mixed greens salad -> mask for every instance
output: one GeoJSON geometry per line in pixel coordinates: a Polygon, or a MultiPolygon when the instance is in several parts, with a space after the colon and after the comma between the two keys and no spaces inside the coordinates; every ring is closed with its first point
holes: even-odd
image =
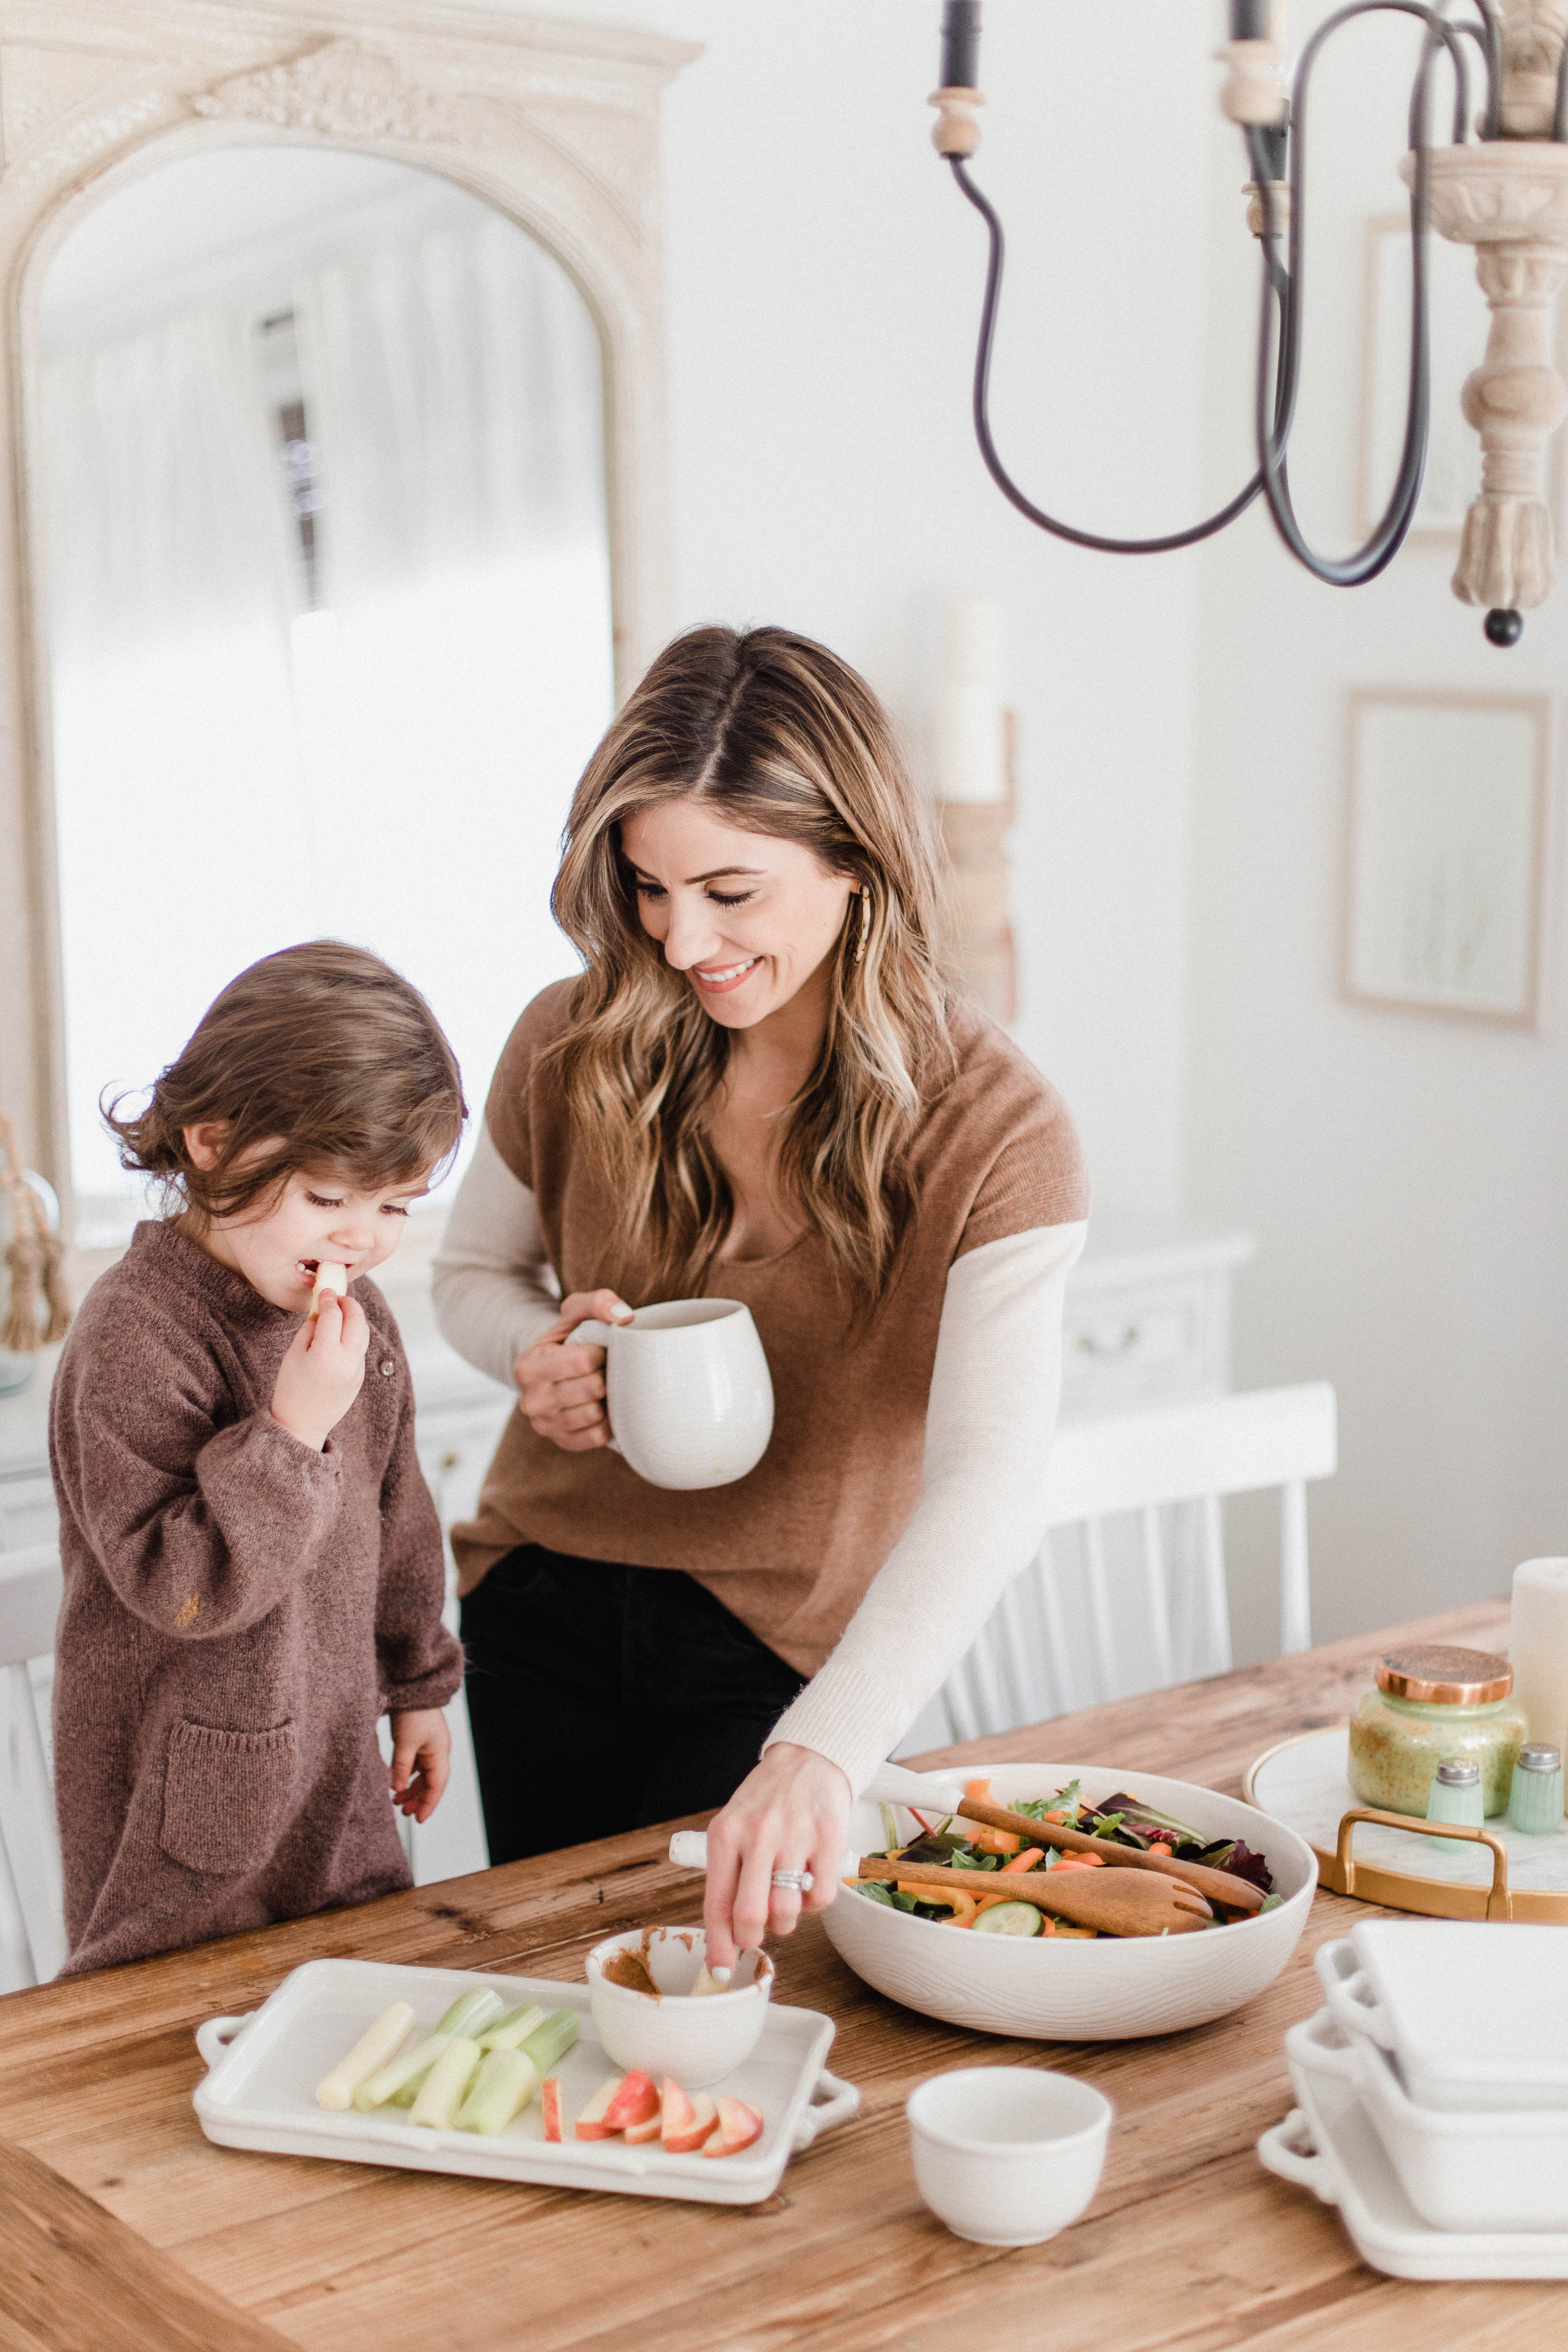
{"type": "MultiPolygon", "coordinates": [[[[1031,1904],[1011,1896],[1006,1879],[1017,1874],[1104,1867],[1101,1856],[1026,1846],[1021,1833],[957,1823],[956,1815],[931,1823],[916,1811],[920,1835],[900,1846],[893,1810],[883,1805],[885,1850],[867,1860],[943,1866],[975,1874],[973,1897],[874,1878],[851,1878],[845,1883],[858,1896],[910,1915],[981,1933],[1089,1938],[1099,1931],[1054,1919],[1031,1904]]],[[[1260,1890],[1265,1911],[1279,1905],[1266,1860],[1239,1839],[1205,1840],[1193,1828],[1122,1790],[1096,1806],[1084,1801],[1077,1779],[1051,1797],[1008,1803],[1010,1812],[1144,1852],[1157,1852],[1242,1878],[1260,1890]]],[[[989,1780],[971,1780],[964,1792],[970,1800],[989,1801],[989,1780]]],[[[1248,1915],[1215,1906],[1215,1925],[1248,1915]]]]}

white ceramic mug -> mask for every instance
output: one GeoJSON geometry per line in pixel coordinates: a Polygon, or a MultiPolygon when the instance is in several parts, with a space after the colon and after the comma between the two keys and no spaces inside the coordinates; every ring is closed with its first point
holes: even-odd
{"type": "Polygon", "coordinates": [[[1031,2245],[1052,2238],[1086,2210],[1099,2183],[1114,2109],[1094,2087],[1062,2074],[1024,2067],[999,2066],[955,2070],[926,2080],[910,2096],[907,2106],[917,2183],[923,2200],[951,2231],[968,2241],[996,2246],[1031,2245]]]}
{"type": "Polygon", "coordinates": [[[767,1360],[749,1308],[735,1300],[705,1297],[639,1307],[626,1325],[587,1319],[574,1329],[567,1342],[599,1345],[606,1349],[605,1382],[612,1445],[640,1477],[661,1488],[687,1490],[719,1486],[743,1477],[760,1461],[773,1434],[773,1396],[767,1360]]]}

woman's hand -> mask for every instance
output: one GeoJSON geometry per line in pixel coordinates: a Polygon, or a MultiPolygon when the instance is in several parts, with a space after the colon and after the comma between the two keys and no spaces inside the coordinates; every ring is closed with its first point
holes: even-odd
{"type": "Polygon", "coordinates": [[[852,1791],[841,1769],[814,1750],[784,1742],[772,1747],[709,1826],[707,1888],[704,1915],[709,1967],[731,1967],[739,1952],[760,1945],[767,1932],[787,1936],[803,1912],[826,1910],[836,1895],[847,1849],[852,1791]],[[771,1885],[774,1869],[812,1872],[816,1884],[805,1895],[771,1885]]]}
{"type": "Polygon", "coordinates": [[[444,1712],[436,1708],[395,1712],[389,1717],[394,1747],[388,1775],[395,1806],[421,1823],[434,1811],[447,1784],[451,1737],[444,1712]]]}
{"type": "Polygon", "coordinates": [[[569,1453],[605,1446],[611,1436],[605,1410],[604,1348],[588,1344],[570,1345],[570,1332],[589,1317],[614,1323],[629,1321],[633,1311],[611,1290],[602,1289],[591,1294],[572,1294],[563,1302],[560,1318],[549,1331],[515,1359],[514,1377],[520,1394],[520,1408],[536,1433],[569,1453]]]}

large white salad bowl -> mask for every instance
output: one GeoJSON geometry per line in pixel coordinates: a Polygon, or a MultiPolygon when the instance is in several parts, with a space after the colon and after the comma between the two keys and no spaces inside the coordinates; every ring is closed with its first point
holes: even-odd
{"type": "MultiPolygon", "coordinates": [[[[1085,1940],[988,1936],[903,1914],[842,1888],[823,1917],[828,1937],[847,1965],[871,1986],[920,2012],[972,2029],[1043,2040],[1116,2040],[1181,2030],[1212,2021],[1242,2006],[1272,1981],[1287,1965],[1306,1923],[1318,1873],[1313,1852],[1298,1834],[1244,1801],[1134,1768],[1103,1768],[1064,1763],[990,1766],[993,1800],[1002,1805],[1051,1795],[1077,1778],[1089,1803],[1123,1790],[1193,1827],[1209,1840],[1236,1837],[1266,1856],[1281,1904],[1255,1918],[1198,1933],[1153,1937],[1085,1940]]],[[[879,1807],[861,1800],[853,1810],[850,1843],[857,1854],[881,1850],[887,1843],[879,1807]]],[[[912,1814],[894,1808],[900,1837],[912,1837],[917,1827],[912,1814]]]]}

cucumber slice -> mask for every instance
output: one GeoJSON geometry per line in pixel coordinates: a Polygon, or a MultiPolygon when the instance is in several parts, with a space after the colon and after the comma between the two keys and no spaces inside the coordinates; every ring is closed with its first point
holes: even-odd
{"type": "Polygon", "coordinates": [[[472,2038],[499,2021],[504,2007],[503,1997],[491,1987],[478,1985],[468,1989],[452,2003],[435,2029],[437,2033],[472,2038]]]}
{"type": "Polygon", "coordinates": [[[451,2129],[482,2054],[476,2041],[461,2036],[450,2038],[445,2050],[437,2060],[413,2104],[410,2120],[412,2124],[439,2129],[451,2129]]]}
{"type": "Polygon", "coordinates": [[[1009,1901],[995,1905],[981,1913],[973,1921],[972,1932],[1015,1937],[1039,1936],[1042,1932],[1041,1915],[1037,1906],[1021,1901],[1009,1901]]]}

